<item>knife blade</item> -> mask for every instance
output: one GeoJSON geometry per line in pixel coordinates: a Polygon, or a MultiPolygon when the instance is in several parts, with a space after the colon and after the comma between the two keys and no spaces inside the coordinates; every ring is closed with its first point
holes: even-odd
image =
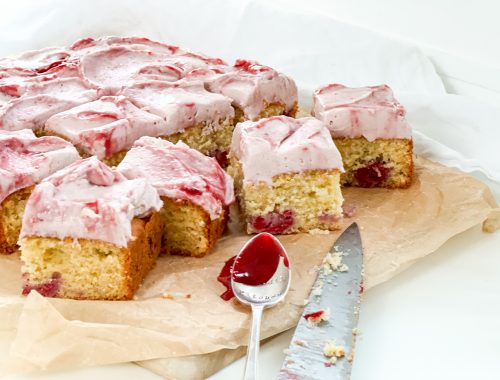
{"type": "Polygon", "coordinates": [[[356,335],[360,297],[363,290],[363,254],[361,237],[357,224],[353,223],[345,230],[332,247],[320,270],[294,334],[284,362],[278,377],[279,380],[300,379],[309,380],[345,380],[350,378],[351,369],[356,335]],[[328,348],[338,352],[342,348],[346,354],[336,360],[325,356],[325,347],[330,341],[332,345],[328,348]],[[330,310],[329,320],[323,321],[316,325],[310,322],[318,311],[330,310]]]}

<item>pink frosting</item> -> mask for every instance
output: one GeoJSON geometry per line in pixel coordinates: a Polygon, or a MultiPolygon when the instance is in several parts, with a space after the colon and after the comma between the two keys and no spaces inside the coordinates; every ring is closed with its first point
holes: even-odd
{"type": "Polygon", "coordinates": [[[81,73],[83,77],[95,86],[101,87],[106,94],[114,94],[122,88],[132,84],[137,80],[162,79],[172,81],[178,80],[181,76],[179,68],[170,66],[166,62],[169,56],[145,50],[137,50],[121,46],[114,46],[104,50],[99,50],[86,55],[81,60],[81,73]]]}
{"type": "Polygon", "coordinates": [[[93,102],[84,104],[53,116],[46,123],[46,130],[57,134],[65,138],[90,155],[95,155],[100,159],[107,158],[113,154],[130,148],[137,139],[142,136],[157,136],[165,134],[166,124],[162,118],[139,109],[126,98],[122,96],[107,96],[93,102]]]}
{"type": "Polygon", "coordinates": [[[391,89],[386,85],[356,88],[351,88],[338,84],[330,84],[315,91],[313,97],[313,114],[327,125],[334,138],[348,138],[365,137],[369,142],[379,138],[396,139],[411,139],[411,128],[405,118],[405,109],[394,97],[391,89]]]}
{"type": "Polygon", "coordinates": [[[285,105],[285,113],[291,112],[297,102],[298,97],[295,82],[290,78],[269,67],[261,65],[255,62],[243,60],[237,60],[233,67],[217,65],[206,68],[196,69],[187,74],[187,78],[197,78],[203,80],[210,91],[222,94],[233,99],[233,105],[241,109],[247,119],[254,120],[258,119],[261,112],[264,110],[265,104],[280,103],[285,105]]]}
{"type": "Polygon", "coordinates": [[[138,83],[122,91],[122,94],[129,98],[137,105],[141,107],[145,110],[161,117],[165,120],[167,129],[165,135],[176,133],[200,123],[205,123],[208,128],[217,128],[223,121],[233,118],[234,114],[234,110],[231,106],[231,99],[224,96],[206,91],[202,82],[196,81],[180,81],[173,83],[162,81],[153,81],[149,82],[138,83]]]}
{"type": "Polygon", "coordinates": [[[93,100],[98,97],[97,91],[88,87],[80,78],[64,78],[62,79],[55,79],[42,82],[24,83],[24,86],[18,85],[15,91],[23,96],[14,98],[11,100],[0,109],[0,130],[15,130],[26,129],[39,130],[43,128],[47,119],[56,114],[76,106],[93,100]]]}
{"type": "Polygon", "coordinates": [[[147,178],[158,191],[161,196],[189,201],[203,208],[210,216],[212,220],[217,219],[225,207],[234,202],[233,181],[231,177],[224,172],[215,159],[208,157],[180,142],[176,144],[158,138],[142,137],[135,143],[133,148],[128,153],[117,169],[128,178],[147,178]]]}
{"type": "Polygon", "coordinates": [[[71,55],[64,48],[54,47],[39,49],[41,50],[28,51],[15,58],[6,58],[0,59],[0,73],[4,70],[4,75],[0,74],[0,79],[4,76],[15,75],[29,76],[32,75],[42,74],[66,60],[71,55]]]}
{"type": "Polygon", "coordinates": [[[168,131],[164,134],[175,133],[195,124],[204,123],[210,128],[216,128],[222,121],[234,116],[231,104],[242,109],[246,118],[256,119],[268,103],[281,103],[285,105],[285,112],[291,112],[297,100],[297,89],[292,79],[270,68],[250,61],[238,60],[232,67],[220,59],[211,57],[185,49],[139,37],[104,37],[99,39],[87,38],[77,41],[71,46],[63,48],[49,48],[25,53],[16,58],[0,59],[0,130],[15,130],[29,128],[38,131],[44,128],[46,122],[52,116],[82,104],[91,102],[102,96],[126,95],[131,97],[134,103],[146,112],[155,113],[165,119],[168,131]]]}
{"type": "Polygon", "coordinates": [[[0,203],[8,196],[16,191],[33,185],[49,175],[81,158],[75,148],[69,143],[64,140],[57,137],[45,137],[37,138],[31,130],[26,129],[18,131],[4,131],[0,130],[0,203]]]}
{"type": "Polygon", "coordinates": [[[79,56],[92,52],[105,49],[111,46],[125,46],[137,50],[148,50],[156,53],[172,55],[180,50],[177,46],[170,45],[150,40],[151,39],[140,37],[103,37],[98,39],[89,38],[85,38],[77,41],[69,48],[72,54],[79,56]]]}
{"type": "Polygon", "coordinates": [[[338,150],[334,144],[328,129],[317,119],[310,117],[296,119],[284,116],[279,116],[260,120],[256,122],[248,121],[237,124],[232,137],[231,151],[241,164],[245,182],[265,182],[271,185],[273,176],[284,173],[298,173],[308,170],[323,169],[321,170],[336,169],[343,171],[342,159],[338,150]]]}
{"type": "Polygon", "coordinates": [[[20,237],[35,236],[59,238],[90,239],[105,241],[120,246],[127,246],[128,242],[132,237],[131,222],[134,217],[142,217],[160,209],[162,203],[156,190],[144,179],[127,180],[120,172],[107,166],[94,157],[80,160],[48,177],[36,186],[26,206],[20,237]]]}

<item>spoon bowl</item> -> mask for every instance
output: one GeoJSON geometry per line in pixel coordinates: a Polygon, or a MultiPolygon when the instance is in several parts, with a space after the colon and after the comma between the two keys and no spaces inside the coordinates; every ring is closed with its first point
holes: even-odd
{"type": "Polygon", "coordinates": [[[286,251],[278,239],[269,233],[261,233],[249,240],[240,251],[236,257],[231,274],[231,285],[233,293],[240,302],[250,305],[252,309],[252,325],[247,352],[247,357],[244,376],[244,380],[256,380],[258,376],[258,353],[260,345],[260,328],[262,313],[264,308],[273,306],[283,300],[287,293],[291,283],[291,271],[286,251]]]}

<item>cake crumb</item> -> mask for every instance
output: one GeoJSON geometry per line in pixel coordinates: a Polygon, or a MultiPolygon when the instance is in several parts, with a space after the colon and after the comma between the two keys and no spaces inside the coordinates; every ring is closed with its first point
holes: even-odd
{"type": "Polygon", "coordinates": [[[192,295],[191,294],[187,294],[185,297],[185,298],[190,299],[192,298],[192,295]]]}
{"type": "Polygon", "coordinates": [[[353,336],[357,336],[358,334],[358,329],[357,328],[353,328],[352,330],[352,334],[353,336]]]}
{"type": "Polygon", "coordinates": [[[340,345],[335,345],[337,344],[333,341],[328,341],[330,342],[325,343],[323,350],[324,355],[329,358],[335,357],[336,358],[340,358],[345,356],[345,351],[344,347],[340,345]]]}
{"type": "Polygon", "coordinates": [[[326,365],[328,366],[335,365],[338,359],[336,359],[338,358],[334,356],[330,358],[329,358],[325,364],[326,365]]]}
{"type": "Polygon", "coordinates": [[[298,339],[299,340],[295,340],[294,343],[295,345],[303,347],[309,347],[308,343],[306,341],[298,339]]]}
{"type": "Polygon", "coordinates": [[[317,228],[307,231],[311,235],[323,235],[330,234],[330,232],[329,230],[325,230],[317,228]]]}
{"type": "Polygon", "coordinates": [[[304,299],[303,304],[304,306],[308,304],[309,303],[309,299],[304,299]]]}
{"type": "Polygon", "coordinates": [[[343,205],[343,216],[349,218],[353,217],[355,215],[357,210],[356,206],[343,205]]]}
{"type": "Polygon", "coordinates": [[[168,293],[163,293],[162,296],[162,298],[170,300],[173,300],[174,298],[174,296],[168,293]]]}
{"type": "Polygon", "coordinates": [[[340,272],[344,272],[348,271],[348,267],[346,264],[342,263],[342,259],[343,253],[336,250],[335,251],[327,254],[323,261],[323,265],[324,273],[327,275],[335,271],[340,272]]]}
{"type": "Polygon", "coordinates": [[[349,363],[352,363],[353,359],[353,354],[351,353],[348,357],[347,359],[349,363]]]}
{"type": "Polygon", "coordinates": [[[492,211],[488,217],[483,223],[482,228],[483,232],[492,233],[500,229],[500,210],[496,210],[492,211]]]}
{"type": "Polygon", "coordinates": [[[328,321],[330,316],[330,310],[328,309],[324,309],[326,310],[321,310],[304,315],[304,317],[307,321],[310,326],[316,326],[320,324],[320,323],[324,321],[328,321]]]}
{"type": "Polygon", "coordinates": [[[341,264],[340,267],[337,268],[337,271],[340,272],[347,272],[349,269],[347,265],[345,264],[341,264]]]}
{"type": "Polygon", "coordinates": [[[285,355],[289,355],[291,352],[291,350],[287,348],[288,349],[284,349],[283,352],[285,355]]]}
{"type": "Polygon", "coordinates": [[[312,289],[311,293],[315,296],[320,296],[322,295],[323,287],[324,283],[322,282],[324,281],[318,280],[312,289]]]}

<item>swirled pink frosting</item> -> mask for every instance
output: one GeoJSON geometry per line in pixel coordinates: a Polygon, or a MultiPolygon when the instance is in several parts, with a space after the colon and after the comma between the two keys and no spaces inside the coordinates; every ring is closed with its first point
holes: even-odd
{"type": "Polygon", "coordinates": [[[50,237],[56,238],[91,239],[105,241],[116,245],[126,247],[132,236],[131,222],[133,218],[146,216],[153,211],[157,211],[161,208],[162,204],[157,191],[144,179],[127,180],[120,172],[105,165],[94,156],[74,163],[46,178],[35,187],[27,203],[23,221],[20,239],[31,236],[50,237]]]}
{"type": "Polygon", "coordinates": [[[405,118],[405,109],[394,97],[391,89],[386,85],[352,88],[337,84],[331,84],[315,90],[313,97],[313,115],[323,121],[329,128],[334,138],[348,138],[365,137],[369,142],[379,138],[394,139],[411,139],[411,128],[405,118]]]}
{"type": "Polygon", "coordinates": [[[4,131],[0,130],[0,204],[8,196],[16,191],[33,185],[39,182],[44,178],[64,167],[81,158],[75,148],[68,142],[60,138],[50,136],[37,138],[31,130],[26,129],[18,131],[4,131]]]}
{"type": "MultiPolygon", "coordinates": [[[[267,105],[277,103],[284,105],[286,113],[293,111],[297,101],[297,89],[293,80],[271,68],[250,61],[238,60],[232,67],[221,59],[211,57],[182,48],[138,37],[104,37],[99,39],[85,38],[68,47],[43,49],[25,53],[16,58],[0,59],[0,130],[31,129],[40,133],[47,125],[54,130],[54,120],[62,120],[74,111],[66,112],[85,103],[89,111],[93,107],[100,107],[101,102],[93,102],[104,96],[127,96],[132,103],[143,111],[162,117],[166,124],[165,134],[177,133],[195,124],[204,123],[210,128],[216,128],[222,120],[231,119],[235,113],[231,106],[240,108],[247,119],[257,119],[267,105]]],[[[58,131],[69,130],[76,126],[72,121],[68,127],[57,126],[58,131]]],[[[97,138],[102,125],[96,122],[93,135],[97,138]]],[[[127,133],[128,123],[122,123],[122,135],[127,133]]],[[[71,142],[80,145],[81,139],[77,138],[71,142]]],[[[145,129],[143,135],[151,135],[145,129]]],[[[141,135],[134,135],[130,138],[137,138],[141,135]]],[[[104,157],[101,151],[98,157],[104,157]]]]}
{"type": "Polygon", "coordinates": [[[187,78],[197,78],[204,81],[207,87],[210,91],[222,94],[233,99],[233,105],[239,108],[243,111],[245,118],[252,120],[256,120],[267,105],[275,103],[281,104],[285,106],[285,113],[291,112],[294,108],[298,100],[297,88],[293,80],[271,68],[252,61],[242,60],[237,60],[234,66],[229,66],[217,65],[193,70],[187,74],[187,78]]]}
{"type": "Polygon", "coordinates": [[[332,169],[343,171],[343,166],[340,154],[334,143],[328,130],[321,121],[311,117],[296,119],[284,116],[279,116],[260,120],[256,122],[248,121],[237,124],[233,134],[231,152],[239,161],[242,167],[245,182],[261,182],[272,183],[273,176],[284,173],[298,173],[309,170],[319,169],[323,170],[332,169]]]}
{"type": "Polygon", "coordinates": [[[147,178],[158,191],[160,195],[174,199],[186,200],[203,208],[210,216],[212,220],[217,219],[225,207],[234,202],[233,180],[219,165],[215,159],[208,157],[180,142],[176,144],[157,138],[141,137],[134,145],[117,168],[128,178],[147,178]]]}
{"type": "Polygon", "coordinates": [[[124,89],[121,93],[144,110],[159,116],[165,121],[166,127],[164,135],[174,134],[194,125],[204,123],[209,128],[215,129],[223,122],[232,119],[235,113],[231,105],[231,99],[219,94],[208,92],[200,81],[186,81],[182,80],[175,82],[159,81],[141,82],[124,89]]]}
{"type": "Polygon", "coordinates": [[[158,136],[166,134],[166,123],[162,118],[151,113],[142,110],[134,105],[128,98],[121,96],[105,96],[93,102],[84,104],[52,116],[46,123],[45,130],[63,137],[70,141],[87,154],[96,156],[100,159],[107,158],[118,152],[129,149],[138,138],[145,135],[158,136]]]}

